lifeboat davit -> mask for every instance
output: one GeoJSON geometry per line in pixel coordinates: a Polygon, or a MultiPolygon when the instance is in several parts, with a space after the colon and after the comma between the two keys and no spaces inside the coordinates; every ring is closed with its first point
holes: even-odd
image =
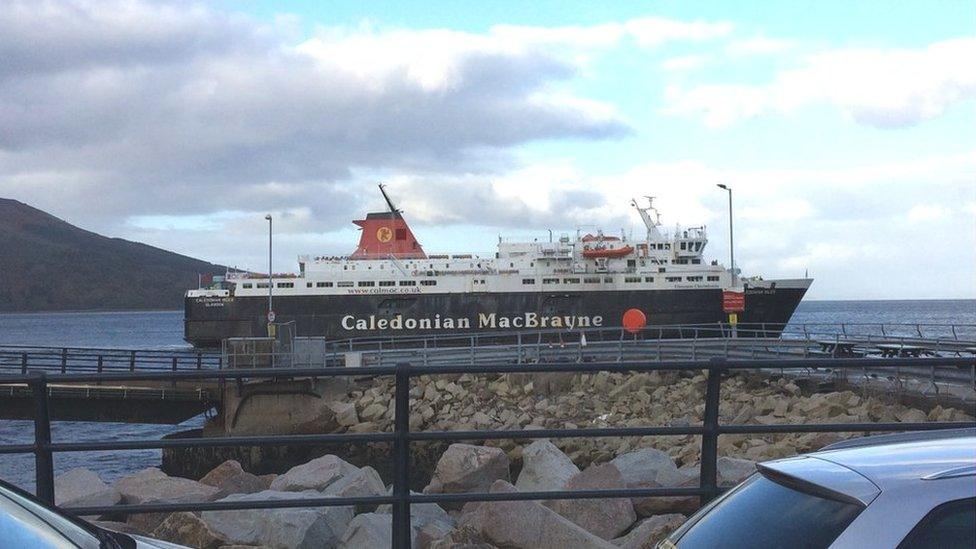
{"type": "Polygon", "coordinates": [[[582,253],[583,257],[588,259],[605,258],[618,258],[626,256],[633,252],[634,248],[631,246],[627,245],[620,248],[600,248],[584,249],[582,253]]]}

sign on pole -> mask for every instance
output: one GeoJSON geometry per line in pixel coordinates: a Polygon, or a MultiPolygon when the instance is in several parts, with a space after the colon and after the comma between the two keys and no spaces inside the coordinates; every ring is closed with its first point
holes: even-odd
{"type": "Polygon", "coordinates": [[[727,313],[736,313],[745,311],[745,296],[744,292],[727,291],[723,291],[723,311],[727,313]]]}
{"type": "Polygon", "coordinates": [[[275,322],[276,316],[275,312],[272,310],[267,313],[267,319],[269,323],[271,323],[275,322]]]}

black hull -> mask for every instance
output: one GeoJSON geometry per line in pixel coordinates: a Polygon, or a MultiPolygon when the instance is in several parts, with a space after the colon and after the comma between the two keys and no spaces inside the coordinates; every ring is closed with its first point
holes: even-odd
{"type": "MultiPolygon", "coordinates": [[[[729,322],[722,308],[722,291],[718,289],[682,289],[678,290],[574,292],[430,294],[406,295],[274,296],[276,323],[293,323],[295,335],[321,337],[331,340],[363,337],[428,335],[470,332],[512,331],[522,329],[557,329],[569,332],[586,327],[616,327],[621,325],[624,311],[639,308],[646,316],[648,329],[658,326],[718,324],[729,322]],[[545,318],[560,325],[539,325],[545,318]]],[[[185,298],[184,340],[198,347],[218,347],[223,339],[234,337],[258,337],[267,335],[267,297],[185,298]]],[[[741,325],[764,326],[763,330],[748,335],[778,337],[805,293],[805,288],[747,288],[745,311],[737,316],[741,325]]]]}

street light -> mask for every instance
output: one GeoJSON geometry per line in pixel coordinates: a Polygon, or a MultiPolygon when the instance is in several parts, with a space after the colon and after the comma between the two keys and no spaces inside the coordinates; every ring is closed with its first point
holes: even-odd
{"type": "Polygon", "coordinates": [[[736,273],[734,259],[734,240],[732,206],[732,188],[724,184],[720,183],[716,186],[727,191],[729,199],[729,227],[730,249],[730,268],[732,275],[732,285],[735,286],[736,278],[736,273]]]}
{"type": "Polygon", "coordinates": [[[268,263],[269,267],[268,288],[268,313],[267,317],[268,325],[268,336],[272,338],[274,334],[273,321],[273,289],[274,283],[273,279],[272,248],[272,229],[273,223],[271,214],[267,214],[265,217],[269,225],[268,239],[269,259],[268,263]]]}

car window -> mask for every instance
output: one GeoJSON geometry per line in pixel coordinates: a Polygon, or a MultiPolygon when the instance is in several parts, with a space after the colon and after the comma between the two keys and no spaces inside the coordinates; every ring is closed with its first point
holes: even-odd
{"type": "Polygon", "coordinates": [[[17,546],[9,540],[25,540],[21,547],[38,547],[96,549],[100,546],[99,540],[92,533],[73,521],[14,491],[0,487],[0,540],[12,547],[17,546]]]}
{"type": "Polygon", "coordinates": [[[756,474],[723,498],[691,519],[689,525],[679,530],[670,541],[680,549],[763,548],[824,548],[829,546],[863,509],[860,505],[825,498],[788,487],[756,474]]]}
{"type": "Polygon", "coordinates": [[[933,509],[913,530],[899,546],[899,549],[957,549],[971,549],[976,546],[976,497],[947,503],[933,509]]]}

